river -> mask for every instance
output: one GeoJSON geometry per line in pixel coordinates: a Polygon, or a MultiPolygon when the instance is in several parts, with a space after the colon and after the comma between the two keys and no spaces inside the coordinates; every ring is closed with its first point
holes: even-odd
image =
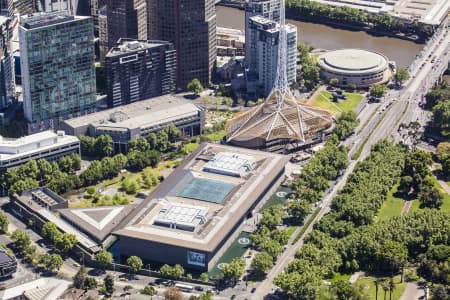
{"type": "MultiPolygon", "coordinates": [[[[407,67],[414,59],[416,55],[420,52],[424,45],[408,41],[387,37],[379,37],[370,35],[363,31],[353,31],[333,28],[325,25],[301,22],[289,19],[285,22],[298,26],[298,39],[299,43],[305,43],[314,45],[319,48],[331,50],[346,48],[356,48],[369,50],[381,53],[385,55],[391,60],[395,61],[399,67],[407,67]]],[[[216,6],[217,14],[217,26],[244,30],[244,11],[233,8],[221,6],[216,6]]]]}

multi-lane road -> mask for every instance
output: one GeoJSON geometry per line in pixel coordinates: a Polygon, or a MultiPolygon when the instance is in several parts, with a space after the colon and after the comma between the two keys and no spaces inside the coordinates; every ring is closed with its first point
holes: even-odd
{"type": "MultiPolygon", "coordinates": [[[[337,193],[344,185],[347,178],[353,170],[357,162],[363,160],[370,152],[371,146],[382,139],[389,138],[399,141],[401,137],[395,133],[400,123],[408,123],[412,121],[417,121],[424,125],[429,118],[429,114],[421,109],[419,104],[422,100],[425,93],[429,91],[448,66],[449,59],[450,36],[446,24],[436,33],[410,67],[411,77],[404,85],[403,89],[389,91],[384,102],[378,108],[378,112],[374,113],[374,105],[369,105],[359,114],[368,120],[363,122],[356,135],[349,140],[349,144],[353,145],[349,157],[362,146],[362,152],[358,159],[351,161],[344,174],[336,181],[334,185],[322,199],[322,207],[320,212],[307,229],[304,236],[311,231],[314,224],[328,212],[332,200],[337,193]]],[[[240,295],[238,299],[257,299],[270,298],[270,293],[276,288],[273,284],[273,280],[294,258],[296,252],[303,244],[303,238],[289,247],[279,258],[275,266],[267,275],[266,279],[257,286],[253,294],[246,293],[240,295]]]]}

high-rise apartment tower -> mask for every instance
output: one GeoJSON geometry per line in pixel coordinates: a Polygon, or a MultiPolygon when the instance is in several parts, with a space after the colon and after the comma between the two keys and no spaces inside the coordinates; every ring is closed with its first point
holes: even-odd
{"type": "Polygon", "coordinates": [[[126,39],[121,39],[116,46],[109,51],[105,58],[105,64],[107,80],[108,107],[114,107],[170,93],[175,91],[176,69],[176,52],[172,44],[168,42],[156,41],[146,41],[126,39]]]}
{"type": "Polygon", "coordinates": [[[94,41],[92,17],[70,16],[61,12],[21,16],[20,21],[19,34],[24,110],[25,118],[31,123],[49,122],[50,127],[56,126],[60,120],[81,115],[95,111],[96,89],[94,62],[94,41]]]}

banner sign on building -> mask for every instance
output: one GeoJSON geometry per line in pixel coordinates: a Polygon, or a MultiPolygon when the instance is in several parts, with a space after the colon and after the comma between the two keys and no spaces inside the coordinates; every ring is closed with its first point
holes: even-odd
{"type": "Polygon", "coordinates": [[[193,265],[205,267],[206,263],[206,259],[205,254],[200,253],[192,251],[187,251],[187,260],[188,264],[193,265]]]}

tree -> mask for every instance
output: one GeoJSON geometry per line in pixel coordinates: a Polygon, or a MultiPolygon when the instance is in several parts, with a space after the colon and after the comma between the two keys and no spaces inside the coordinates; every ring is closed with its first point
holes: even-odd
{"type": "Polygon", "coordinates": [[[155,148],[158,151],[163,152],[167,151],[170,147],[169,135],[168,134],[165,130],[161,130],[156,133],[157,139],[156,145],[155,148]]]}
{"type": "Polygon", "coordinates": [[[351,297],[353,293],[353,289],[352,285],[349,281],[343,280],[339,280],[335,282],[333,282],[331,287],[333,292],[337,296],[337,300],[344,300],[351,299],[351,297]]]}
{"type": "Polygon", "coordinates": [[[270,270],[273,266],[273,258],[268,253],[264,252],[259,252],[261,253],[256,254],[251,263],[251,266],[255,273],[261,275],[265,273],[270,270]]]}
{"type": "Polygon", "coordinates": [[[438,144],[436,151],[436,156],[437,160],[441,163],[443,175],[450,178],[450,143],[448,142],[442,142],[438,144]]]}
{"type": "Polygon", "coordinates": [[[77,243],[77,239],[75,235],[73,234],[65,233],[64,233],[57,235],[54,241],[55,247],[60,251],[64,253],[71,251],[75,246],[77,243]]]}
{"type": "Polygon", "coordinates": [[[385,279],[381,282],[381,286],[384,292],[384,300],[386,300],[386,296],[387,292],[389,289],[389,282],[385,279]]]}
{"type": "Polygon", "coordinates": [[[355,129],[359,124],[359,120],[356,113],[353,111],[348,111],[350,112],[345,112],[341,113],[337,119],[337,123],[333,129],[333,133],[336,134],[339,140],[343,140],[345,139],[353,133],[355,129]]]}
{"type": "Polygon", "coordinates": [[[97,157],[101,157],[110,156],[113,152],[113,142],[112,137],[108,135],[102,134],[96,138],[94,148],[95,154],[97,157]]]}
{"type": "Polygon", "coordinates": [[[406,264],[408,257],[408,250],[404,244],[394,241],[388,240],[380,247],[376,254],[378,263],[378,267],[380,271],[383,271],[391,275],[393,275],[401,269],[406,264]]]}
{"type": "Polygon", "coordinates": [[[356,84],[348,84],[347,87],[349,91],[350,89],[350,91],[354,92],[357,88],[356,84]]]}
{"type": "Polygon", "coordinates": [[[263,215],[261,220],[260,223],[262,226],[265,226],[270,229],[274,229],[277,226],[282,225],[283,220],[282,219],[284,212],[281,206],[279,205],[273,205],[263,211],[263,215]]]}
{"type": "Polygon", "coordinates": [[[140,293],[145,295],[152,296],[156,295],[157,293],[156,289],[154,287],[150,286],[145,286],[144,289],[141,290],[140,293]]]}
{"type": "Polygon", "coordinates": [[[172,276],[173,278],[178,279],[182,277],[184,273],[184,269],[181,265],[177,264],[173,267],[172,276]]]}
{"type": "Polygon", "coordinates": [[[181,265],[177,264],[176,265],[172,267],[170,265],[164,264],[160,269],[160,273],[163,277],[167,277],[171,278],[178,279],[182,277],[184,273],[184,269],[181,265]]]}
{"type": "Polygon", "coordinates": [[[183,293],[176,288],[175,287],[171,287],[167,289],[166,290],[164,293],[164,299],[167,300],[183,300],[183,293]]]}
{"type": "Polygon", "coordinates": [[[78,289],[84,289],[85,287],[85,283],[87,276],[87,272],[84,266],[81,266],[73,278],[73,286],[78,289]]]}
{"type": "Polygon", "coordinates": [[[58,254],[52,254],[46,253],[42,255],[41,255],[39,260],[42,267],[46,270],[52,272],[54,272],[60,269],[64,262],[60,255],[58,254]]]}
{"type": "Polygon", "coordinates": [[[339,84],[339,80],[336,78],[332,78],[329,80],[329,84],[334,87],[335,87],[339,84]]]}
{"type": "Polygon", "coordinates": [[[33,262],[34,258],[35,259],[37,252],[37,247],[34,245],[30,245],[24,249],[23,253],[25,257],[25,259],[29,261],[29,262],[33,262]]]}
{"type": "Polygon", "coordinates": [[[394,79],[398,85],[401,85],[410,78],[410,74],[409,73],[406,69],[402,68],[398,68],[396,71],[396,73],[394,75],[394,79]]]}
{"type": "Polygon", "coordinates": [[[439,189],[438,189],[434,187],[430,189],[423,189],[419,194],[419,201],[421,205],[421,207],[436,208],[440,208],[442,206],[443,202],[443,196],[439,189]]]}
{"type": "Polygon", "coordinates": [[[446,159],[450,157],[450,142],[443,142],[439,143],[436,149],[436,158],[437,158],[439,162],[445,161],[446,159]]]}
{"type": "Polygon", "coordinates": [[[172,143],[176,141],[181,135],[181,131],[173,124],[170,124],[164,128],[164,130],[167,134],[170,142],[172,143]]]}
{"type": "Polygon", "coordinates": [[[39,184],[35,179],[26,177],[21,177],[26,179],[21,179],[14,182],[8,189],[8,195],[11,196],[15,194],[19,194],[20,195],[23,191],[34,188],[39,186],[39,184]]]}
{"type": "Polygon", "coordinates": [[[274,280],[274,284],[281,288],[285,291],[292,295],[292,299],[314,299],[317,292],[322,284],[322,280],[319,276],[319,273],[311,269],[302,273],[295,272],[289,273],[282,273],[277,276],[274,280]]]}
{"type": "Polygon", "coordinates": [[[197,95],[201,93],[204,89],[201,83],[198,79],[195,78],[190,82],[187,85],[187,91],[193,93],[197,95]]]}
{"type": "Polygon", "coordinates": [[[128,178],[123,181],[122,180],[121,188],[128,194],[135,194],[137,191],[139,187],[136,181],[132,179],[128,179],[128,178]]]}
{"type": "Polygon", "coordinates": [[[282,251],[282,247],[278,241],[267,239],[269,240],[265,240],[260,244],[259,245],[260,250],[263,251],[267,252],[273,259],[275,261],[277,257],[281,254],[282,251]]]}
{"type": "Polygon", "coordinates": [[[47,181],[49,176],[51,176],[54,170],[52,164],[45,159],[43,159],[41,158],[36,161],[39,170],[39,174],[38,177],[39,181],[47,181]]]}
{"type": "Polygon", "coordinates": [[[376,299],[374,300],[378,300],[378,296],[379,288],[382,283],[384,279],[382,278],[376,277],[374,281],[376,296],[376,299]]]}
{"type": "Polygon", "coordinates": [[[213,296],[211,292],[209,291],[206,292],[206,293],[198,295],[199,296],[193,295],[188,299],[191,300],[213,300],[213,296]]]}
{"type": "Polygon", "coordinates": [[[105,270],[107,266],[111,264],[113,261],[113,257],[111,253],[104,249],[102,249],[102,250],[95,254],[95,260],[101,269],[105,270]]]}
{"type": "Polygon", "coordinates": [[[27,248],[31,245],[31,240],[27,233],[21,230],[17,229],[12,233],[11,238],[14,244],[14,247],[20,251],[21,253],[27,248]]]}
{"type": "Polygon", "coordinates": [[[111,296],[114,292],[115,288],[114,287],[114,279],[112,275],[111,274],[107,274],[104,279],[103,288],[104,286],[105,293],[109,296],[111,296]]]}
{"type": "Polygon", "coordinates": [[[437,105],[435,105],[432,110],[433,115],[432,120],[432,126],[436,128],[440,131],[443,136],[448,136],[450,133],[450,100],[440,101],[437,105]]]}
{"type": "Polygon", "coordinates": [[[394,281],[392,277],[391,277],[389,281],[389,299],[392,300],[392,294],[396,287],[394,281]]]}
{"type": "Polygon", "coordinates": [[[448,300],[450,299],[450,295],[445,287],[441,285],[438,286],[432,289],[433,295],[433,299],[436,300],[448,300]]]}
{"type": "Polygon", "coordinates": [[[129,142],[128,147],[129,145],[129,151],[135,151],[144,152],[150,150],[150,145],[147,140],[143,137],[140,136],[130,141],[129,142]]]}
{"type": "Polygon", "coordinates": [[[85,289],[93,289],[97,288],[98,284],[98,283],[95,277],[88,276],[85,278],[85,282],[84,285],[85,289]]]}
{"type": "Polygon", "coordinates": [[[95,150],[95,145],[96,139],[92,137],[81,135],[79,135],[78,138],[80,140],[80,144],[81,154],[84,156],[94,156],[95,150]]]}
{"type": "Polygon", "coordinates": [[[208,282],[209,280],[209,278],[208,273],[201,273],[200,276],[200,280],[203,282],[208,282]]]}
{"type": "Polygon", "coordinates": [[[369,91],[371,96],[376,98],[380,98],[384,96],[386,91],[386,87],[385,85],[375,84],[369,88],[369,91]]]}
{"type": "Polygon", "coordinates": [[[408,196],[410,192],[413,187],[414,180],[413,177],[407,175],[401,177],[400,182],[398,189],[399,190],[397,191],[406,196],[408,196]]]}
{"type": "Polygon", "coordinates": [[[242,258],[234,258],[232,261],[224,266],[221,271],[224,279],[230,281],[234,284],[245,272],[245,265],[246,267],[245,260],[242,258]]]}
{"type": "Polygon", "coordinates": [[[135,256],[131,256],[126,260],[127,264],[135,274],[137,272],[143,267],[143,263],[141,259],[139,257],[135,256]]]}
{"type": "Polygon", "coordinates": [[[4,233],[8,232],[9,220],[7,217],[4,213],[0,211],[0,231],[4,233]]]}
{"type": "Polygon", "coordinates": [[[311,206],[308,202],[298,199],[300,200],[295,200],[288,205],[288,211],[289,215],[293,216],[294,218],[300,222],[302,222],[311,211],[311,206]]]}
{"type": "Polygon", "coordinates": [[[48,222],[44,224],[42,228],[42,236],[47,239],[53,242],[55,242],[58,236],[59,236],[62,234],[54,223],[50,222],[48,222]]]}

